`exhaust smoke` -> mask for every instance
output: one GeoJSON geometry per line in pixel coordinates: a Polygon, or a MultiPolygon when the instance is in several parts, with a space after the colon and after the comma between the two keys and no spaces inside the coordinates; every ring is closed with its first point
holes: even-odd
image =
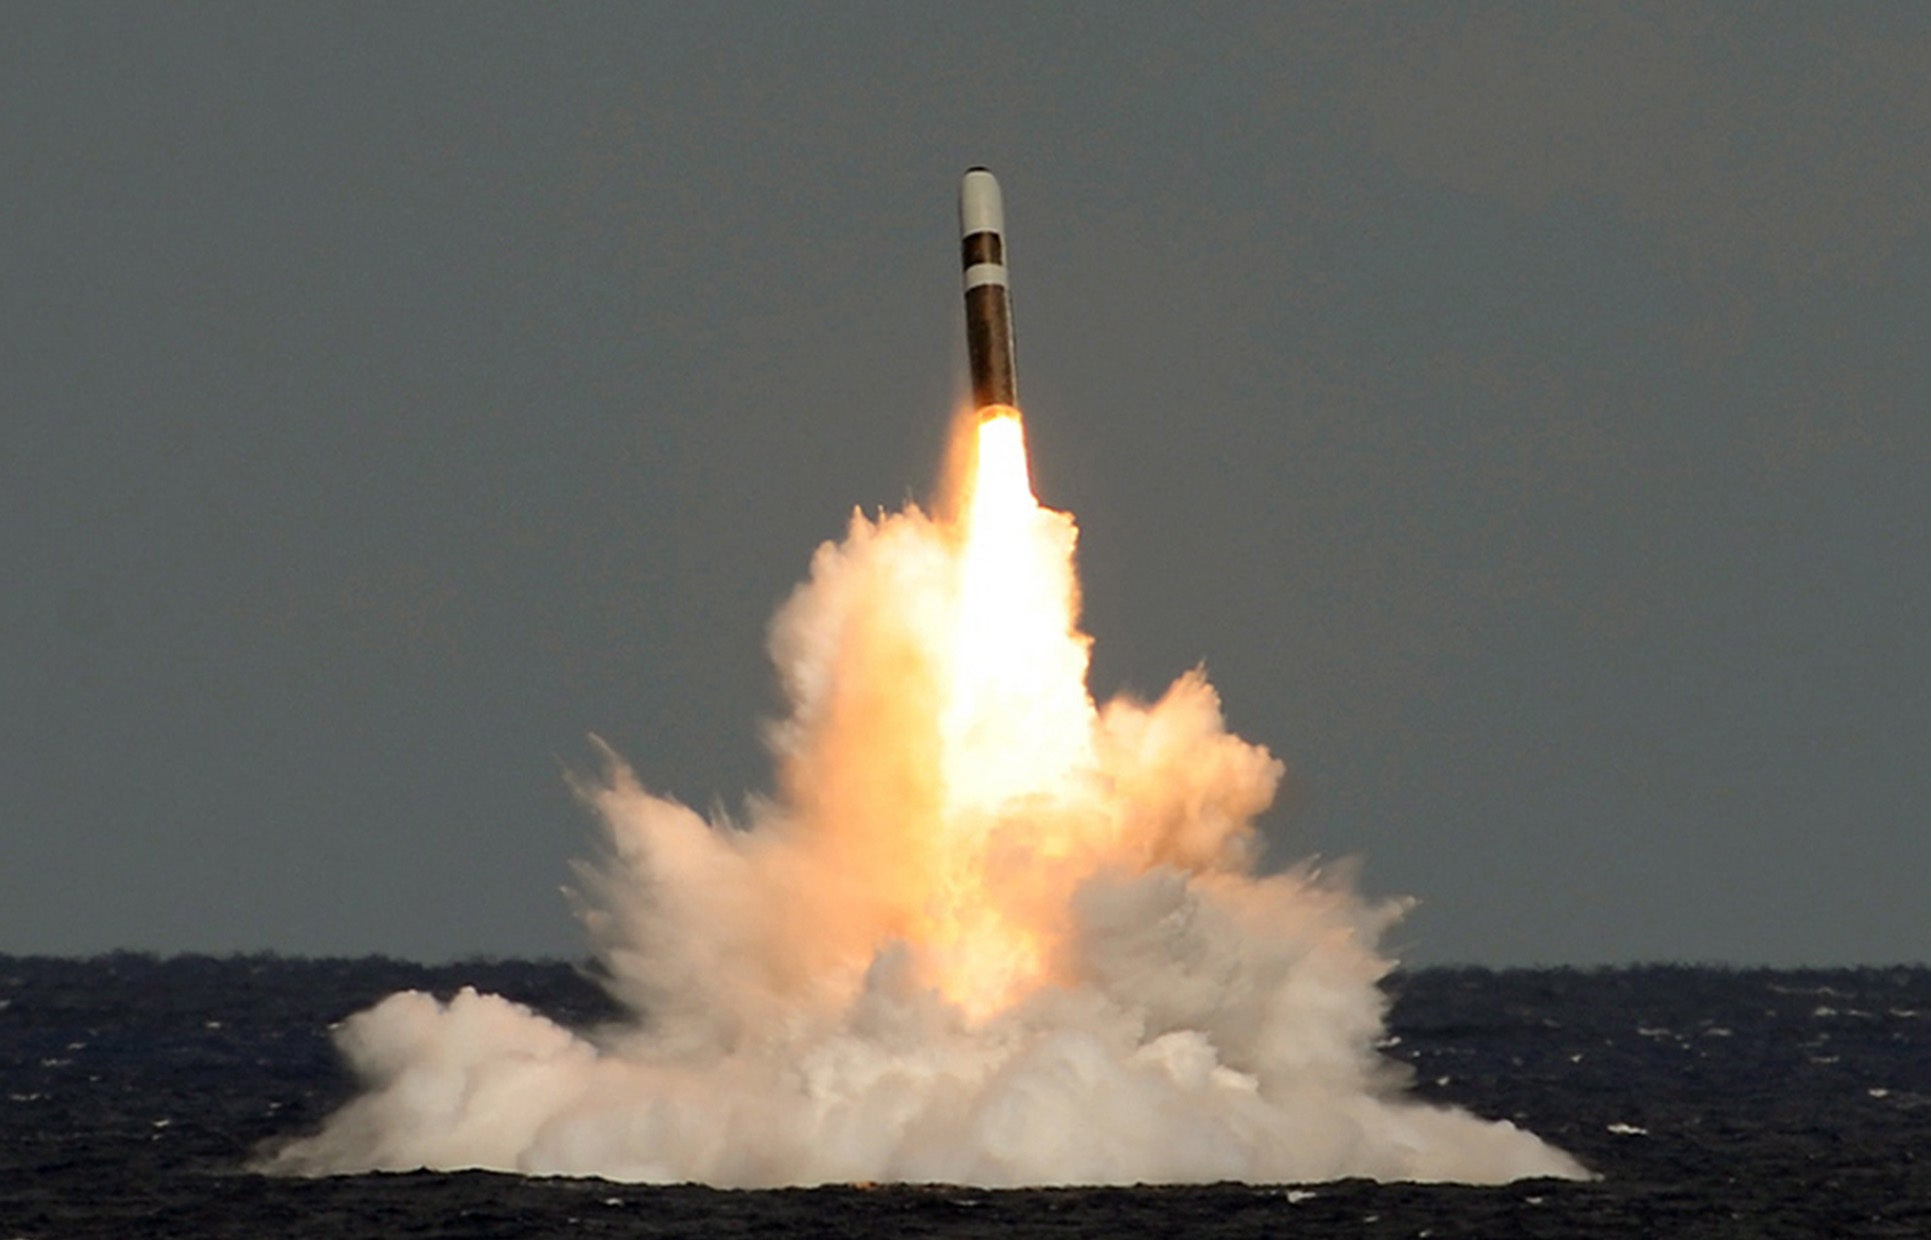
{"type": "Polygon", "coordinates": [[[465,1168],[748,1187],[863,1181],[925,1181],[995,1186],[1203,1181],[1293,1182],[1346,1177],[1482,1182],[1588,1174],[1573,1159],[1514,1126],[1405,1097],[1403,1068],[1377,1053],[1387,1002],[1376,983],[1391,966],[1376,946],[1405,905],[1356,895],[1347,875],[1306,866],[1257,877],[1254,820],[1271,802],[1283,769],[1267,751],[1226,731],[1217,694],[1200,670],[1185,673],[1156,701],[1093,702],[1085,686],[1090,640],[1078,630],[1073,520],[1033,499],[1017,410],[970,417],[957,513],[855,515],[843,540],[825,544],[771,626],[770,645],[790,711],[770,729],[777,793],[748,807],[746,823],[713,822],[640,785],[617,757],[577,787],[607,829],[608,855],[580,868],[574,898],[611,990],[634,1020],[578,1033],[494,995],[398,993],[341,1024],[335,1037],[363,1091],[315,1132],[263,1153],[259,1169],[294,1174],[465,1168]]]}

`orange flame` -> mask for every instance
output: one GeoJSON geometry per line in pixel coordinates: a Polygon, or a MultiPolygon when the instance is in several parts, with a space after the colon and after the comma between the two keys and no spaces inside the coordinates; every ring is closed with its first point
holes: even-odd
{"type": "Polygon", "coordinates": [[[846,540],[820,548],[810,579],[773,622],[773,650],[795,708],[771,736],[781,759],[781,803],[768,834],[737,837],[778,921],[794,918],[773,950],[775,986],[804,985],[829,997],[861,987],[889,943],[905,943],[912,976],[979,1021],[1011,1008],[1045,986],[1082,984],[1079,890],[1097,876],[1167,866],[1197,874],[1245,868],[1253,817],[1268,805],[1280,772],[1271,755],[1226,733],[1217,697],[1198,671],[1183,676],[1154,704],[1119,698],[1098,710],[1086,686],[1091,641],[1079,631],[1074,520],[1037,502],[1030,485],[1024,427],[1018,410],[994,406],[971,417],[954,448],[947,517],[936,522],[917,509],[871,521],[856,513],[846,540]],[[815,877],[803,882],[781,860],[793,846],[815,877]]]}
{"type": "Polygon", "coordinates": [[[1070,563],[1075,531],[1070,517],[1041,507],[1031,491],[1023,426],[1018,409],[981,410],[962,509],[952,636],[941,657],[940,780],[942,791],[934,876],[921,935],[938,988],[976,1017],[997,1010],[1036,985],[1049,969],[1047,932],[1028,893],[1038,884],[1037,864],[1072,849],[1066,801],[1093,762],[1094,708],[1085,688],[1089,641],[1076,630],[1077,590],[1070,563]]]}

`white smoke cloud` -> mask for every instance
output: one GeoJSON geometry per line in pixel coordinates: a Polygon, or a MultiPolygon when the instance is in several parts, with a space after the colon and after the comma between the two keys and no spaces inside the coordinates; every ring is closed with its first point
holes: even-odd
{"type": "Polygon", "coordinates": [[[607,772],[579,788],[608,828],[609,855],[580,869],[579,912],[630,1024],[576,1033],[505,999],[465,990],[445,1003],[416,992],[395,994],[340,1026],[336,1040],[363,1092],[315,1132],[262,1154],[261,1170],[301,1174],[463,1167],[745,1187],[859,1181],[917,1181],[999,1185],[1374,1178],[1473,1181],[1586,1174],[1574,1160],[1514,1126],[1405,1098],[1403,1070],[1377,1053],[1386,1007],[1377,942],[1404,905],[1363,900],[1345,878],[1306,867],[1263,878],[1251,875],[1253,820],[1271,802],[1282,768],[1265,750],[1226,733],[1215,690],[1195,671],[1151,705],[1119,699],[1098,711],[1084,693],[1086,639],[1072,626],[1071,520],[1039,509],[1035,541],[1060,617],[1038,645],[1078,690],[1049,684],[1025,721],[1073,756],[1062,781],[1030,794],[961,812],[946,771],[947,637],[960,583],[958,530],[913,510],[854,525],[815,557],[811,577],[773,621],[772,647],[792,710],[771,732],[780,791],[750,808],[748,826],[712,822],[642,787],[612,754],[607,772]],[[973,957],[984,937],[1016,934],[1011,959],[973,957]],[[958,977],[980,978],[982,1003],[958,998],[958,977]]]}

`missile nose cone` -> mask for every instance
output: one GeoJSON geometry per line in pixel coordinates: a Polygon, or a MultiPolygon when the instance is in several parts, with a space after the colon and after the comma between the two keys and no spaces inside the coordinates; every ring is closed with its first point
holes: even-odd
{"type": "Polygon", "coordinates": [[[1003,233],[1003,208],[1001,191],[997,179],[983,167],[974,167],[966,172],[960,185],[960,219],[962,236],[969,236],[977,232],[1003,233]]]}

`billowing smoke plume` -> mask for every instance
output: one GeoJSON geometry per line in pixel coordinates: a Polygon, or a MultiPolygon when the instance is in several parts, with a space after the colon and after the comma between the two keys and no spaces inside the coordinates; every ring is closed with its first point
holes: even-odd
{"type": "Polygon", "coordinates": [[[1088,640],[1077,631],[1072,521],[1032,502],[1019,440],[1016,467],[984,440],[975,496],[956,521],[909,511],[853,523],[844,542],[824,546],[770,635],[791,713],[771,730],[779,790],[741,825],[708,822],[678,802],[644,791],[618,759],[579,789],[608,826],[609,855],[580,871],[579,913],[632,1024],[577,1034],[504,999],[467,990],[445,1003],[415,992],[394,995],[342,1025],[337,1042],[365,1090],[315,1133],[264,1155],[264,1169],[309,1174],[428,1166],[750,1186],[893,1180],[997,1185],[1372,1178],[1480,1181],[1584,1173],[1572,1159],[1513,1126],[1404,1098],[1402,1070],[1376,1053],[1385,1007],[1376,942],[1403,906],[1359,898],[1341,878],[1309,868],[1253,877],[1253,818],[1270,804],[1282,769],[1267,752],[1226,732],[1216,693],[1199,672],[1183,675],[1158,702],[1094,705],[1085,688],[1088,640]]]}

